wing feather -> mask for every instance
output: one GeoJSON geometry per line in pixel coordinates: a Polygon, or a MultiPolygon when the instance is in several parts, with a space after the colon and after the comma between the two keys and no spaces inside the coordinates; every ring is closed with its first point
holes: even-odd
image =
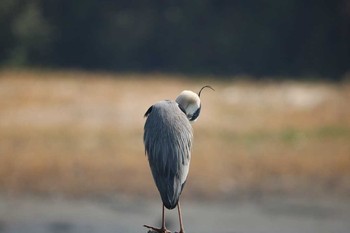
{"type": "Polygon", "coordinates": [[[192,127],[186,116],[174,101],[161,101],[151,107],[151,111],[147,111],[147,118],[144,129],[144,139],[145,149],[154,180],[162,198],[162,200],[166,207],[170,209],[176,207],[179,197],[181,193],[188,174],[191,155],[192,139],[193,135],[192,131],[192,127]]]}

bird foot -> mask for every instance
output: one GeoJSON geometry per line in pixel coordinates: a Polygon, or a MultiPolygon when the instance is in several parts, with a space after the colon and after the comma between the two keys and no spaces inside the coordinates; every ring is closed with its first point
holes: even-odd
{"type": "Polygon", "coordinates": [[[150,226],[146,225],[142,225],[145,227],[149,229],[150,229],[152,230],[147,233],[154,233],[152,232],[161,233],[170,233],[172,232],[165,228],[157,228],[150,226]]]}

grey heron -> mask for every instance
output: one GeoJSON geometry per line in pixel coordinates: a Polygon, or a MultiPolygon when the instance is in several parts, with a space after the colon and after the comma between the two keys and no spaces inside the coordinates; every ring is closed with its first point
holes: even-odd
{"type": "Polygon", "coordinates": [[[154,180],[160,194],[163,203],[162,210],[162,224],[161,229],[146,225],[143,226],[160,233],[171,232],[166,229],[165,222],[165,208],[170,209],[178,208],[178,213],[180,229],[179,233],[184,233],[181,211],[179,200],[180,195],[185,185],[189,169],[193,134],[192,127],[190,122],[196,121],[199,116],[201,109],[200,94],[205,87],[214,90],[211,86],[205,86],[200,89],[198,94],[188,90],[182,91],[175,101],[168,100],[160,101],[151,106],[146,112],[144,116],[147,117],[144,128],[144,138],[145,152],[147,156],[154,180]]]}

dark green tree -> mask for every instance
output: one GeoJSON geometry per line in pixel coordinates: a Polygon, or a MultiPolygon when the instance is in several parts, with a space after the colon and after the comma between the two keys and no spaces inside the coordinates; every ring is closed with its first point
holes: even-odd
{"type": "Polygon", "coordinates": [[[0,64],[22,66],[45,66],[61,68],[103,69],[119,71],[154,71],[223,74],[250,74],[260,76],[273,75],[278,76],[289,75],[320,75],[333,79],[337,79],[350,70],[350,3],[346,0],[286,0],[282,1],[274,0],[219,0],[166,1],[158,0],[153,1],[99,0],[1,0],[0,5],[0,64]]]}

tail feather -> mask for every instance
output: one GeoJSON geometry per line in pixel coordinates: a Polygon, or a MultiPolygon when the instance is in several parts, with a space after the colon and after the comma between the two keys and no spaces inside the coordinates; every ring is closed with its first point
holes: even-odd
{"type": "Polygon", "coordinates": [[[181,184],[179,181],[179,180],[176,179],[172,181],[174,182],[169,182],[169,179],[165,184],[165,182],[161,185],[159,185],[159,179],[158,182],[157,187],[161,196],[162,201],[164,205],[167,209],[174,209],[177,205],[185,183],[181,184]]]}

